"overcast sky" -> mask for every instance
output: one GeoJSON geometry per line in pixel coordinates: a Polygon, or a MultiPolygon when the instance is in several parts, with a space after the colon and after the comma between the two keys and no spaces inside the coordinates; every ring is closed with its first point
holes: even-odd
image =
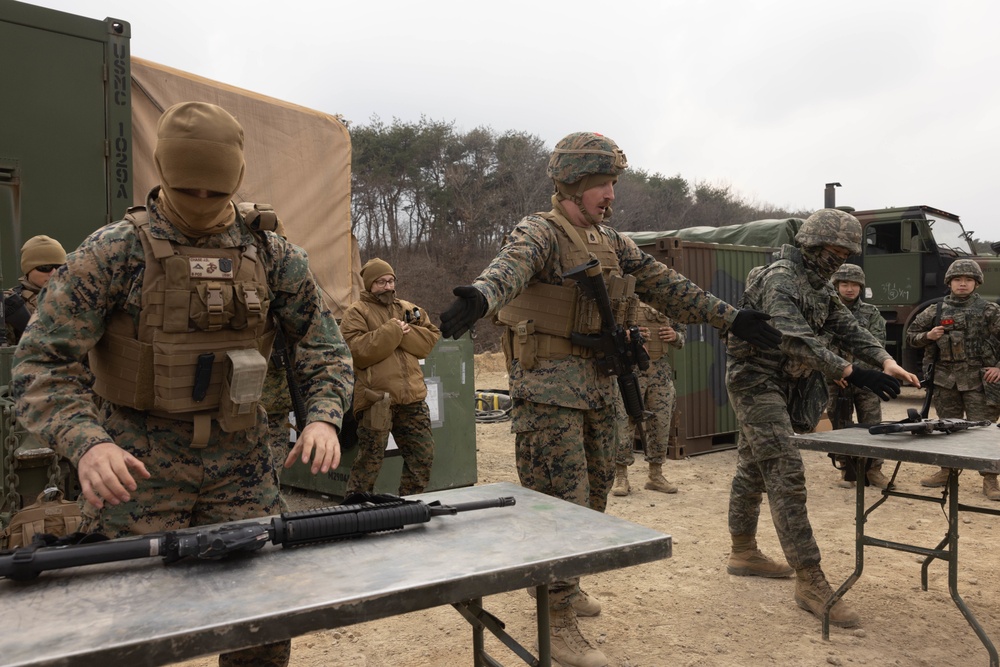
{"type": "MultiPolygon", "coordinates": [[[[598,131],[616,140],[634,167],[730,187],[746,198],[795,209],[821,208],[825,182],[839,181],[838,203],[863,208],[924,204],[955,213],[979,239],[1000,240],[1000,207],[990,203],[1000,190],[1000,5],[996,0],[821,2],[802,0],[734,0],[619,2],[510,0],[504,2],[367,0],[363,2],[223,0],[36,0],[35,4],[98,19],[109,16],[130,22],[132,55],[362,123],[373,117],[454,121],[460,131],[486,125],[497,131],[518,130],[538,135],[550,146],[570,131],[598,131]]],[[[525,211],[511,211],[512,225],[525,211]]]]}

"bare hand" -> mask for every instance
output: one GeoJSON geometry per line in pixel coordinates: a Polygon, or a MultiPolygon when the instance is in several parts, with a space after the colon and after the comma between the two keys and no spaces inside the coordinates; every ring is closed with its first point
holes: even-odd
{"type": "Polygon", "coordinates": [[[667,325],[659,328],[659,338],[663,341],[668,343],[677,340],[677,333],[671,326],[667,325]]]}
{"type": "Polygon", "coordinates": [[[939,325],[933,328],[927,332],[927,339],[932,341],[936,341],[943,337],[946,331],[944,327],[939,325]]]}
{"type": "Polygon", "coordinates": [[[392,321],[396,323],[402,330],[403,334],[410,333],[410,328],[409,324],[394,317],[392,321]]]}
{"type": "Polygon", "coordinates": [[[896,363],[892,358],[883,363],[883,372],[904,382],[907,382],[915,387],[920,387],[920,382],[916,375],[908,372],[896,363]]]}
{"type": "Polygon", "coordinates": [[[112,506],[131,500],[130,492],[137,490],[137,484],[130,471],[136,473],[143,479],[148,479],[151,475],[141,461],[112,442],[104,442],[93,446],[82,456],[78,464],[78,474],[83,494],[87,502],[99,509],[103,509],[105,501],[112,506]]]}
{"type": "Polygon", "coordinates": [[[835,380],[834,382],[838,387],[842,389],[846,389],[849,385],[849,382],[844,378],[840,378],[842,379],[835,380]]]}
{"type": "Polygon", "coordinates": [[[984,380],[989,383],[997,383],[1000,379],[1000,368],[992,367],[987,367],[984,372],[984,380]]]}
{"type": "Polygon", "coordinates": [[[334,426],[327,422],[318,421],[308,423],[296,440],[295,444],[284,463],[284,468],[290,468],[295,462],[300,457],[303,464],[308,464],[312,458],[311,473],[315,475],[319,472],[327,473],[331,469],[337,468],[340,462],[341,452],[338,434],[334,426]]]}

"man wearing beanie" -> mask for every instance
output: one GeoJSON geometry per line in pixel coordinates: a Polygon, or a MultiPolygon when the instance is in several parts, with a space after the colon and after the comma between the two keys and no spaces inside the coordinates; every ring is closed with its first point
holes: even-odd
{"type": "MultiPolygon", "coordinates": [[[[295,363],[307,409],[307,421],[283,465],[290,467],[298,458],[316,474],[338,466],[340,458],[338,433],[354,380],[349,352],[310,272],[305,252],[271,231],[250,228],[232,202],[244,175],[243,129],[232,115],[212,103],[188,102],[169,107],[159,120],[154,158],[161,181],[147,196],[146,206],[90,235],[50,280],[32,326],[26,332],[16,353],[13,383],[19,422],[77,467],[84,501],[82,531],[99,531],[113,538],[265,516],[279,511],[278,475],[269,450],[267,420],[259,396],[276,325],[298,346],[295,363]]],[[[290,640],[220,655],[219,665],[288,665],[290,640]]]]}
{"type": "Polygon", "coordinates": [[[17,286],[4,291],[4,310],[6,329],[6,345],[16,345],[21,337],[31,316],[36,311],[38,295],[45,286],[53,272],[63,265],[66,260],[65,250],[59,242],[45,235],[38,235],[26,241],[21,250],[21,265],[22,275],[17,286]]]}
{"type": "Polygon", "coordinates": [[[364,265],[361,272],[365,290],[360,299],[347,310],[341,322],[342,331],[352,353],[356,377],[354,396],[354,410],[358,423],[359,450],[344,493],[372,492],[383,462],[385,448],[391,432],[402,455],[404,464],[398,490],[399,496],[422,493],[429,482],[434,446],[428,406],[425,401],[427,390],[419,361],[430,354],[441,334],[426,312],[409,302],[396,298],[396,276],[391,266],[382,259],[373,258],[364,265]]]}

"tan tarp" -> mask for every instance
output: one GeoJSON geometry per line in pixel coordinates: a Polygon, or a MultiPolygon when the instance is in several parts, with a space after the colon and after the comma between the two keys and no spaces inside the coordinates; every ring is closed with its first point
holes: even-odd
{"type": "Polygon", "coordinates": [[[337,318],[361,295],[360,257],[350,224],[350,187],[351,147],[348,129],[339,118],[137,58],[131,58],[134,183],[133,197],[136,204],[143,204],[148,191],[158,183],[153,161],[156,125],[162,111],[179,101],[205,101],[224,107],[242,123],[245,135],[246,174],[236,200],[271,204],[286,227],[288,239],[307,250],[311,267],[326,296],[327,303],[337,318]]]}

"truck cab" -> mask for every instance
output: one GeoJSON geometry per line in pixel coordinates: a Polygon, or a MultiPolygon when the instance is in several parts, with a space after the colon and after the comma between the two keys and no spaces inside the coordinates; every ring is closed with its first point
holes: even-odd
{"type": "Polygon", "coordinates": [[[1000,258],[978,256],[957,215],[925,205],[904,207],[851,211],[863,226],[862,254],[848,260],[863,266],[867,280],[865,300],[878,308],[887,322],[887,349],[899,363],[909,370],[919,373],[923,351],[906,348],[903,343],[906,329],[917,314],[949,292],[944,282],[944,275],[951,263],[960,258],[972,258],[982,267],[985,281],[978,291],[985,298],[995,301],[1000,294],[1000,258]]]}

